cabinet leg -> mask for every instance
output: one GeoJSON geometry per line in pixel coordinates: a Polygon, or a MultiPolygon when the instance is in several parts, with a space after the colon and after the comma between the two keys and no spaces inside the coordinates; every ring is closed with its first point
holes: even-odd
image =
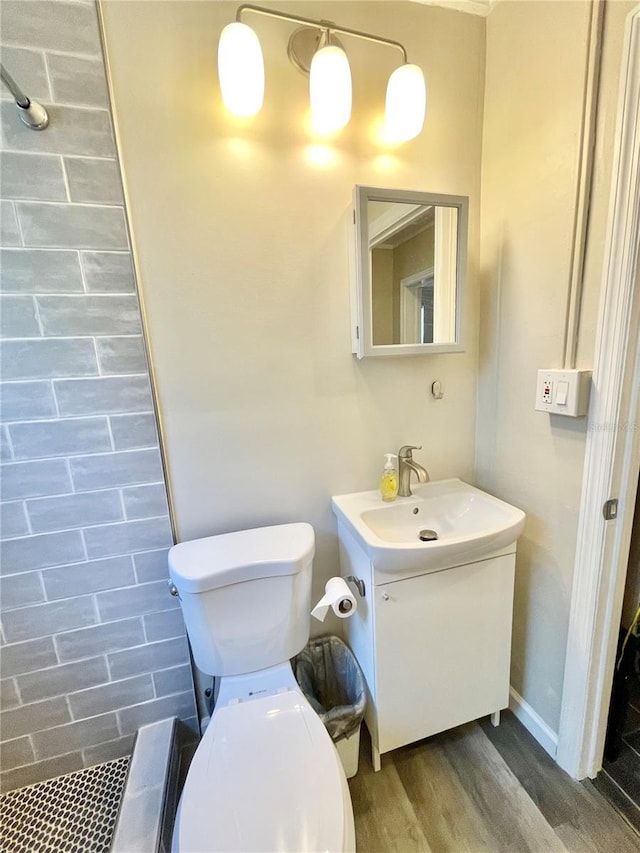
{"type": "Polygon", "coordinates": [[[379,751],[372,741],[372,745],[371,749],[372,755],[372,764],[374,772],[379,772],[381,769],[381,755],[379,751]]]}
{"type": "Polygon", "coordinates": [[[500,725],[500,718],[501,714],[500,710],[497,711],[491,714],[491,724],[495,727],[496,727],[500,725]]]}

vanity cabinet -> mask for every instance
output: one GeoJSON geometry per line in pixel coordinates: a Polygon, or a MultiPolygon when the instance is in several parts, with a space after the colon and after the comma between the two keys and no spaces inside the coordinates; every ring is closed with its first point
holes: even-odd
{"type": "Polygon", "coordinates": [[[347,640],[362,667],[368,690],[368,706],[365,717],[372,741],[374,769],[380,769],[380,755],[401,746],[489,714],[497,714],[508,705],[510,656],[515,562],[515,542],[482,560],[429,573],[420,573],[389,582],[387,574],[382,582],[369,558],[346,527],[339,523],[341,575],[353,575],[365,581],[365,597],[359,599],[356,614],[345,622],[347,640]]]}

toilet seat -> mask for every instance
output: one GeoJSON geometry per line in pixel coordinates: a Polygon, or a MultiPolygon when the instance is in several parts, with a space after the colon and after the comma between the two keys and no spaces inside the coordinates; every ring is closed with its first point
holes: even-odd
{"type": "Polygon", "coordinates": [[[172,847],[173,853],[199,853],[217,851],[316,853],[320,851],[342,852],[355,849],[352,808],[345,776],[336,750],[320,719],[300,692],[285,688],[273,694],[243,701],[236,700],[216,709],[191,764],[177,814],[172,847]]]}

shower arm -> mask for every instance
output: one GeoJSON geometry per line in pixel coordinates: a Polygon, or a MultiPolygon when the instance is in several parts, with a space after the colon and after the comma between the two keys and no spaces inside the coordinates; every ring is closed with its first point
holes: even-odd
{"type": "Polygon", "coordinates": [[[31,100],[26,96],[18,85],[2,64],[0,64],[0,78],[5,84],[11,93],[15,101],[21,119],[25,125],[34,130],[43,130],[48,126],[49,122],[48,114],[45,108],[37,102],[31,100]]]}

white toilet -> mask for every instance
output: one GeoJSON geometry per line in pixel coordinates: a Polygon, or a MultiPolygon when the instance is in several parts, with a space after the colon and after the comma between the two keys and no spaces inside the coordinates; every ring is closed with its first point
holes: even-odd
{"type": "Polygon", "coordinates": [[[219,851],[243,853],[355,851],[353,812],[346,778],[336,750],[324,726],[299,689],[289,661],[308,641],[314,530],[308,523],[296,523],[225,534],[178,544],[169,551],[170,577],[179,595],[195,662],[202,672],[220,677],[216,704],[208,726],[191,763],[178,808],[172,842],[172,853],[219,851]]]}

